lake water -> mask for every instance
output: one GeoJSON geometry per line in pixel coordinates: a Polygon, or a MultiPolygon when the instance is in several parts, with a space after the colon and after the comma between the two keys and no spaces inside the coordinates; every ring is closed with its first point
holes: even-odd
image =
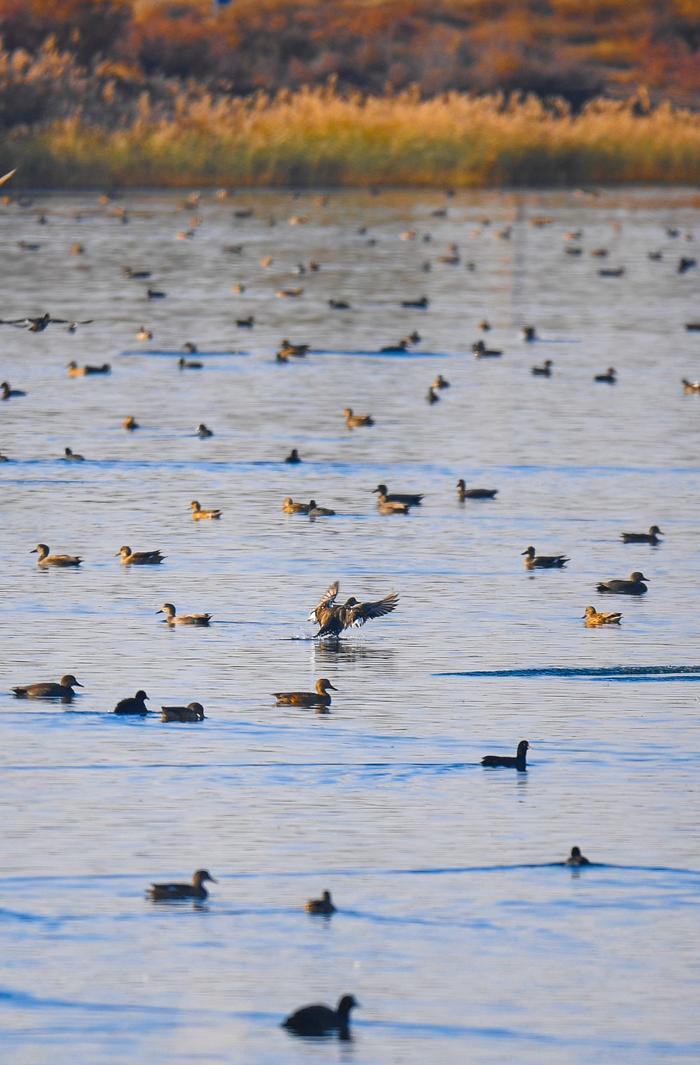
{"type": "Polygon", "coordinates": [[[245,193],[184,208],[177,194],[127,194],[128,225],[94,195],[48,196],[0,209],[4,319],[50,312],[60,318],[95,319],[77,331],[0,329],[0,375],[28,395],[0,404],[2,462],[0,780],[4,857],[0,887],[0,1057],[14,1065],[109,1063],[452,1065],[687,1062],[700,1060],[698,752],[700,460],[700,396],[682,394],[681,377],[700,378],[700,335],[683,329],[700,311],[697,268],[678,274],[678,259],[696,255],[700,202],[689,190],[599,194],[331,193],[327,201],[281,193],[245,193]],[[334,578],[345,596],[375,600],[396,589],[400,607],[333,646],[315,643],[306,615],[334,578]],[[359,998],[351,1042],[296,1039],[278,1027],[288,1011],[348,992],[359,998]],[[201,700],[208,716],[199,726],[115,717],[112,708],[142,687],[152,707],[201,700]],[[143,898],[151,880],[188,879],[201,866],[218,878],[206,905],[154,905],[143,898]],[[71,705],[13,699],[10,688],[72,672],[85,685],[71,705]],[[323,675],[337,687],[328,716],[275,704],[271,691],[309,689],[323,675]],[[379,515],[371,491],[379,482],[426,497],[407,517],[379,515]],[[215,615],[210,629],[168,629],[154,612],[165,602],[215,615]],[[644,598],[597,596],[596,582],[636,570],[650,579],[644,598]],[[30,551],[40,541],[85,558],[78,570],[40,572],[30,551]],[[531,741],[528,772],[481,769],[484,753],[512,754],[523,737],[531,741]],[[572,559],[564,570],[527,572],[521,554],[528,545],[572,559]],[[314,521],[280,511],[284,496],[329,505],[338,515],[314,521]],[[114,557],[121,544],[166,554],[161,567],[128,568],[114,557]],[[625,614],[620,628],[586,629],[580,617],[589,603],[625,614]],[[497,501],[457,503],[457,478],[499,490],[497,501]],[[329,920],[306,915],[302,903],[329,888],[340,911],[329,920]],[[304,359],[280,366],[273,354],[284,336],[315,349],[304,359]],[[484,339],[504,357],[477,361],[469,352],[483,317],[494,326],[484,339]],[[69,379],[70,361],[112,364],[111,376],[69,379]],[[180,372],[176,361],[186,340],[199,345],[204,369],[180,372]],[[624,545],[620,532],[663,528],[662,545],[624,545]],[[375,415],[375,427],[349,432],[341,415],[345,406],[375,415]],[[406,357],[375,354],[415,329],[422,339],[406,357]],[[191,499],[224,510],[220,522],[192,522],[191,499]],[[559,865],[575,843],[597,866],[579,871],[559,865]],[[424,396],[438,371],[452,383],[433,407],[424,396]],[[609,365],[619,370],[615,387],[592,382],[609,365]],[[126,266],[153,271],[149,282],[123,279],[126,266]],[[456,266],[437,262],[452,240],[461,254],[456,266]],[[401,309],[400,301],[426,295],[429,310],[401,309]],[[529,374],[546,357],[555,364],[549,380],[529,374]],[[531,322],[542,339],[527,345],[518,330],[531,322]],[[295,468],[280,460],[296,445],[305,461],[295,468]],[[60,461],[66,445],[86,457],[79,465],[60,461]],[[195,213],[202,219],[191,239],[177,240],[195,213]],[[131,413],[142,428],[127,434],[120,421],[131,413]],[[351,311],[330,311],[328,298],[348,300],[351,311]],[[207,441],[193,435],[202,420],[215,432],[207,441]],[[141,324],[154,330],[151,343],[135,339],[141,324]],[[147,300],[148,283],[168,298],[147,300]],[[313,259],[321,271],[295,274],[313,259]],[[255,329],[235,327],[253,313],[255,329]]]}

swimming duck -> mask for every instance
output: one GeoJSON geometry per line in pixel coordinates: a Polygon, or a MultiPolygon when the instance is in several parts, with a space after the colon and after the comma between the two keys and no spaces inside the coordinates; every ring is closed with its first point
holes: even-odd
{"type": "Polygon", "coordinates": [[[302,296],[304,291],[303,287],[298,287],[296,288],[283,288],[275,291],[275,296],[278,298],[298,298],[302,296]]]}
{"type": "Polygon", "coordinates": [[[313,914],[323,914],[327,915],[336,912],[336,908],[333,904],[330,891],[324,890],[321,898],[308,900],[304,905],[305,912],[313,914]]]}
{"type": "Polygon", "coordinates": [[[405,340],[409,344],[417,344],[421,342],[421,337],[419,333],[415,330],[414,330],[404,338],[401,339],[405,340]]]}
{"type": "Polygon", "coordinates": [[[304,357],[310,349],[310,345],[306,344],[296,344],[292,343],[287,339],[285,338],[281,341],[279,351],[291,357],[304,357]]]}
{"type": "Polygon", "coordinates": [[[524,325],[521,330],[521,339],[526,342],[532,342],[538,339],[535,326],[531,325],[524,325]]]}
{"type": "Polygon", "coordinates": [[[446,254],[437,257],[437,262],[449,265],[458,265],[460,261],[460,257],[456,243],[450,243],[448,246],[448,250],[446,254]]]}
{"type": "Polygon", "coordinates": [[[120,557],[123,565],[151,565],[160,564],[166,556],[163,557],[159,549],[153,551],[137,552],[133,552],[129,546],[123,545],[116,554],[116,557],[120,557]]]}
{"type": "Polygon", "coordinates": [[[478,328],[483,331],[490,331],[492,327],[489,321],[483,318],[478,324],[478,328]]]}
{"type": "Polygon", "coordinates": [[[528,740],[521,740],[518,745],[516,756],[508,756],[488,755],[483,757],[481,761],[481,765],[487,767],[505,767],[514,768],[520,771],[526,771],[526,757],[529,746],[528,740]]]}
{"type": "Polygon", "coordinates": [[[295,513],[308,514],[309,512],[310,504],[304,503],[294,502],[291,497],[287,497],[283,500],[282,509],[284,513],[295,513]]]}
{"type": "Polygon", "coordinates": [[[339,588],[339,582],[335,581],[326,591],[309,616],[308,620],[315,620],[320,629],[314,634],[314,638],[329,636],[339,637],[344,630],[350,627],[360,627],[368,620],[388,614],[396,608],[400,597],[393,591],[379,601],[363,603],[351,596],[343,605],[336,605],[335,601],[339,588]]]}
{"type": "Polygon", "coordinates": [[[151,276],[151,271],[145,270],[135,270],[128,266],[124,266],[122,269],[122,273],[125,278],[139,280],[148,280],[151,276]]]}
{"type": "Polygon", "coordinates": [[[284,459],[285,463],[290,464],[297,464],[303,462],[298,452],[297,448],[293,448],[288,455],[284,459]]]}
{"type": "Polygon", "coordinates": [[[141,341],[149,341],[153,339],[153,332],[141,325],[136,335],[137,339],[141,341]]]}
{"type": "Polygon", "coordinates": [[[199,361],[193,360],[188,360],[182,355],[178,360],[178,366],[180,370],[187,369],[199,369],[203,368],[203,363],[199,361]]]}
{"type": "Polygon", "coordinates": [[[583,617],[585,621],[586,627],[600,627],[610,624],[620,624],[622,617],[622,613],[607,613],[597,611],[595,607],[591,606],[587,606],[583,617]]]}
{"type": "Polygon", "coordinates": [[[139,428],[139,426],[134,416],[130,415],[123,419],[122,424],[121,422],[123,428],[128,431],[133,431],[139,428]]]}
{"type": "Polygon", "coordinates": [[[445,379],[442,374],[438,374],[432,383],[431,387],[434,389],[442,390],[450,387],[450,382],[445,379]]]}
{"type": "Polygon", "coordinates": [[[379,348],[379,353],[394,354],[398,354],[407,351],[409,342],[407,338],[402,338],[397,343],[384,346],[379,348]]]}
{"type": "Polygon", "coordinates": [[[156,611],[157,614],[162,613],[165,615],[165,621],[169,626],[184,625],[204,627],[208,627],[211,619],[212,615],[208,613],[201,614],[181,615],[177,615],[175,606],[170,603],[164,603],[162,607],[156,611]]]}
{"type": "Polygon", "coordinates": [[[466,499],[494,499],[498,492],[498,490],[479,488],[467,488],[464,479],[460,478],[457,483],[457,488],[458,500],[463,501],[466,499]]]}
{"type": "Polygon", "coordinates": [[[621,537],[624,543],[647,543],[652,545],[656,545],[662,542],[659,538],[659,534],[664,535],[657,525],[652,525],[649,529],[647,533],[621,533],[621,537]]]}
{"type": "Polygon", "coordinates": [[[191,884],[185,883],[169,883],[151,884],[146,893],[152,900],[157,901],[192,899],[203,901],[208,897],[208,893],[204,885],[204,881],[218,883],[207,870],[197,870],[193,875],[191,884]]]}
{"type": "Polygon", "coordinates": [[[194,500],[190,504],[193,520],[216,520],[220,519],[222,513],[220,509],[203,509],[198,501],[194,500]]]}
{"type": "Polygon", "coordinates": [[[530,569],[535,568],[563,568],[570,559],[566,555],[546,556],[540,556],[536,555],[534,547],[530,546],[522,554],[525,558],[525,566],[530,569]]]}
{"type": "Polygon", "coordinates": [[[351,310],[351,304],[345,300],[341,300],[330,298],[328,302],[330,309],[337,310],[351,310]]]}
{"type": "Polygon", "coordinates": [[[619,267],[617,268],[604,268],[598,270],[598,276],[608,278],[618,278],[624,276],[625,272],[625,267],[619,267]]]}
{"type": "Polygon", "coordinates": [[[616,371],[613,367],[609,367],[606,372],[594,376],[594,381],[596,382],[613,384],[616,383],[616,371]]]}
{"type": "Polygon", "coordinates": [[[373,417],[370,415],[358,415],[354,414],[352,408],[344,408],[343,413],[347,428],[353,429],[358,427],[371,426],[375,424],[373,417]]]}
{"type": "Polygon", "coordinates": [[[683,390],[685,394],[700,394],[700,381],[691,382],[690,380],[686,379],[682,379],[683,390]]]}
{"type": "Polygon", "coordinates": [[[335,516],[336,512],[334,510],[317,505],[316,501],[312,499],[309,502],[308,516],[312,518],[323,516],[335,516]]]}
{"type": "Polygon", "coordinates": [[[431,405],[432,405],[440,401],[440,397],[437,393],[432,385],[431,384],[426,395],[426,401],[431,405]]]}
{"type": "Polygon", "coordinates": [[[67,366],[70,377],[80,377],[89,375],[108,374],[112,373],[110,364],[104,364],[100,366],[89,365],[79,366],[73,359],[67,366]]]}
{"type": "Polygon", "coordinates": [[[138,690],[134,697],[128,697],[119,701],[114,709],[114,713],[120,715],[144,715],[149,712],[144,702],[149,698],[143,690],[138,690]]]}
{"type": "Polygon", "coordinates": [[[0,400],[8,400],[11,398],[17,398],[26,396],[27,392],[17,389],[12,389],[7,381],[0,383],[0,400]]]}
{"type": "Polygon", "coordinates": [[[40,543],[29,553],[38,553],[37,565],[42,568],[51,567],[76,567],[80,565],[83,560],[79,557],[66,554],[56,555],[50,555],[48,546],[40,543]]]}
{"type": "Polygon", "coordinates": [[[551,377],[551,369],[553,364],[551,359],[546,359],[541,366],[536,365],[531,368],[531,374],[537,376],[542,376],[551,377]]]}
{"type": "Polygon", "coordinates": [[[58,683],[44,682],[35,683],[25,686],[16,686],[11,689],[17,698],[61,698],[68,701],[74,696],[73,687],[84,687],[77,680],[73,674],[62,676],[58,683]]]}
{"type": "Polygon", "coordinates": [[[401,300],[401,307],[409,309],[427,309],[430,301],[425,295],[416,299],[401,300]]]}
{"type": "Polygon", "coordinates": [[[253,328],[255,324],[255,319],[252,314],[244,318],[236,319],[236,324],[237,328],[253,328]]]}
{"type": "Polygon", "coordinates": [[[201,439],[211,438],[214,434],[204,423],[200,423],[197,428],[196,435],[201,439]]]}
{"type": "Polygon", "coordinates": [[[146,294],[149,300],[156,299],[161,299],[166,298],[167,294],[163,291],[153,289],[148,286],[146,294]]]}
{"type": "Polygon", "coordinates": [[[176,722],[189,723],[198,722],[204,719],[204,708],[199,702],[193,702],[185,706],[161,706],[161,720],[164,722],[176,722]]]}
{"type": "Polygon", "coordinates": [[[388,500],[382,493],[377,500],[377,508],[380,514],[384,515],[403,514],[405,515],[410,513],[410,504],[401,502],[388,500]]]}
{"type": "Polygon", "coordinates": [[[633,595],[643,595],[648,591],[647,586],[643,582],[649,580],[639,571],[633,571],[628,579],[615,579],[599,582],[596,589],[600,593],[609,593],[633,595]]]}
{"type": "Polygon", "coordinates": [[[71,461],[80,462],[84,461],[84,456],[78,453],[74,453],[70,447],[66,447],[64,450],[63,461],[71,461]]]}
{"type": "Polygon", "coordinates": [[[577,846],[573,846],[569,857],[565,860],[564,865],[569,866],[578,866],[591,864],[589,860],[584,856],[583,856],[579,847],[577,846]]]}
{"type": "Polygon", "coordinates": [[[503,353],[502,350],[496,349],[487,349],[482,339],[472,343],[471,351],[476,358],[492,358],[501,357],[503,353]]]}
{"type": "Polygon", "coordinates": [[[185,353],[190,354],[194,354],[198,353],[198,349],[196,344],[190,341],[186,341],[182,346],[182,349],[185,353]]]}
{"type": "Polygon", "coordinates": [[[338,690],[325,678],[319,678],[315,684],[315,692],[303,692],[273,693],[278,705],[288,705],[304,707],[328,707],[331,703],[331,696],[327,693],[327,689],[338,690]]]}
{"type": "Polygon", "coordinates": [[[383,496],[385,502],[397,502],[406,504],[410,506],[419,506],[424,496],[423,494],[395,493],[389,493],[386,485],[381,483],[372,491],[380,496],[383,496]]]}
{"type": "Polygon", "coordinates": [[[344,995],[339,1001],[336,1011],[323,1004],[313,1004],[300,1009],[289,1016],[282,1022],[282,1026],[298,1035],[305,1036],[321,1036],[337,1032],[340,1038],[345,1040],[349,1039],[349,1031],[350,1011],[359,1004],[352,995],[344,995]]]}

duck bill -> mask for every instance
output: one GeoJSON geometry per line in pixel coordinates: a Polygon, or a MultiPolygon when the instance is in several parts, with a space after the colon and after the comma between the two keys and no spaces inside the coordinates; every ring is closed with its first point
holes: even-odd
{"type": "Polygon", "coordinates": [[[73,686],[82,687],[84,687],[80,682],[74,681],[73,684],[73,686]]]}
{"type": "Polygon", "coordinates": [[[336,687],[329,683],[328,683],[326,687],[331,690],[335,691],[339,690],[336,687]]]}
{"type": "Polygon", "coordinates": [[[153,613],[157,614],[155,615],[164,613],[164,610],[162,609],[160,609],[153,613]]]}

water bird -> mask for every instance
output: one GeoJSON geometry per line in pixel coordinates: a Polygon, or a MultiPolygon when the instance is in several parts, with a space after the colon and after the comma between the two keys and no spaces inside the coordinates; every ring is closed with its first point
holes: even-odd
{"type": "Polygon", "coordinates": [[[553,363],[551,359],[545,359],[542,365],[536,365],[531,368],[531,375],[540,376],[551,377],[551,370],[553,363]]]}
{"type": "Polygon", "coordinates": [[[291,497],[287,497],[283,500],[282,507],[283,512],[288,513],[299,513],[308,515],[310,506],[309,503],[294,502],[291,497]]]}
{"type": "Polygon", "coordinates": [[[44,331],[51,324],[73,324],[77,325],[91,324],[93,319],[77,321],[73,323],[69,320],[54,318],[47,312],[42,315],[35,317],[26,317],[13,320],[0,320],[0,324],[11,325],[26,329],[31,332],[36,333],[44,331]]]}
{"type": "Polygon", "coordinates": [[[480,339],[473,343],[471,349],[472,352],[476,358],[494,358],[501,357],[503,353],[502,350],[496,349],[487,349],[484,341],[480,339]]]}
{"type": "Polygon", "coordinates": [[[400,597],[393,591],[379,601],[371,602],[360,602],[352,596],[342,605],[335,603],[340,583],[336,581],[330,585],[309,616],[308,620],[315,620],[320,629],[314,634],[314,638],[330,636],[339,637],[344,630],[351,627],[360,627],[368,620],[388,614],[396,608],[400,597]]]}
{"type": "Polygon", "coordinates": [[[354,413],[352,408],[346,407],[343,411],[343,415],[345,419],[346,426],[350,429],[373,426],[375,423],[372,415],[358,415],[354,413]]]}
{"type": "Polygon", "coordinates": [[[633,571],[628,579],[611,579],[606,581],[602,581],[597,584],[597,591],[600,593],[624,594],[637,596],[645,594],[648,590],[646,585],[642,582],[650,580],[639,571],[633,571]]]}
{"type": "Polygon", "coordinates": [[[460,256],[456,243],[450,243],[446,253],[437,257],[437,262],[448,265],[458,265],[460,261],[460,256]]]}
{"type": "Polygon", "coordinates": [[[115,707],[113,713],[120,715],[144,715],[149,712],[145,704],[148,697],[144,690],[138,690],[134,697],[128,697],[119,701],[115,707]]]}
{"type": "Polygon", "coordinates": [[[255,319],[252,314],[244,318],[236,319],[236,326],[239,328],[253,328],[255,324],[255,319]]]}
{"type": "Polygon", "coordinates": [[[619,267],[617,268],[603,268],[598,270],[598,276],[605,278],[617,278],[622,277],[625,273],[625,267],[619,267]]]}
{"type": "Polygon", "coordinates": [[[405,340],[407,344],[416,344],[420,343],[421,339],[421,335],[415,330],[414,330],[404,338],[402,338],[402,342],[405,340]]]}
{"type": "Polygon", "coordinates": [[[330,298],[328,302],[330,309],[337,310],[351,310],[351,304],[345,300],[341,300],[330,298]]]}
{"type": "Polygon", "coordinates": [[[149,300],[166,298],[166,294],[164,291],[152,289],[153,288],[148,287],[146,293],[147,297],[149,300]]]}
{"type": "Polygon", "coordinates": [[[659,538],[659,534],[664,535],[662,531],[657,525],[652,525],[649,529],[647,533],[629,533],[625,532],[621,533],[621,537],[624,543],[647,543],[652,545],[656,545],[662,542],[659,538]]]}
{"type": "Polygon", "coordinates": [[[577,846],[573,846],[569,857],[562,863],[567,866],[579,866],[591,864],[588,858],[582,855],[580,848],[577,846]]]}
{"type": "Polygon", "coordinates": [[[129,265],[122,267],[122,273],[125,278],[136,280],[148,280],[151,276],[151,271],[145,270],[135,270],[129,265]]]}
{"type": "Polygon", "coordinates": [[[200,439],[204,439],[212,437],[214,435],[213,431],[208,428],[204,423],[200,423],[197,427],[196,434],[200,439]]]}
{"type": "Polygon", "coordinates": [[[38,553],[37,565],[42,568],[53,567],[77,567],[82,563],[82,557],[64,554],[51,555],[48,546],[40,542],[30,553],[38,553]]]}
{"type": "Polygon", "coordinates": [[[697,266],[697,259],[685,256],[680,258],[677,268],[677,273],[682,274],[697,266]]]}
{"type": "Polygon", "coordinates": [[[137,332],[136,336],[138,340],[143,341],[149,341],[153,339],[153,332],[142,325],[137,332]]]}
{"type": "Polygon", "coordinates": [[[315,692],[284,692],[272,693],[276,699],[278,705],[289,705],[307,708],[314,707],[327,708],[331,703],[331,697],[328,693],[328,689],[338,691],[327,678],[320,678],[315,682],[315,692]]]}
{"type": "Polygon", "coordinates": [[[275,296],[279,298],[298,298],[302,296],[304,290],[301,286],[297,288],[286,288],[275,290],[275,296]]]}
{"type": "Polygon", "coordinates": [[[116,557],[120,557],[122,565],[151,565],[160,564],[166,556],[162,555],[159,549],[151,551],[133,552],[128,545],[123,545],[116,554],[116,557]]]}
{"type": "Polygon", "coordinates": [[[492,327],[490,323],[487,319],[483,319],[478,323],[478,328],[482,331],[490,331],[492,327]]]}
{"type": "Polygon", "coordinates": [[[160,609],[156,611],[157,614],[162,613],[165,615],[165,621],[169,627],[180,625],[184,625],[202,627],[209,627],[210,622],[212,615],[208,613],[184,615],[177,615],[175,606],[171,603],[164,603],[160,609]]]}
{"type": "Polygon", "coordinates": [[[482,758],[481,765],[485,767],[503,767],[514,768],[521,772],[527,769],[526,762],[526,758],[530,743],[526,740],[521,740],[518,745],[516,756],[510,756],[488,755],[482,758]]]}
{"type": "Polygon", "coordinates": [[[437,393],[433,386],[431,385],[428,390],[426,396],[426,400],[430,406],[440,401],[440,397],[437,393]]]}
{"type": "Polygon", "coordinates": [[[463,501],[467,499],[494,499],[499,490],[480,488],[467,488],[464,479],[460,478],[457,483],[457,492],[459,500],[463,501]]]}
{"type": "Polygon", "coordinates": [[[433,389],[437,389],[442,390],[450,387],[450,382],[445,379],[442,374],[438,374],[433,381],[431,386],[433,389]]]}
{"type": "Polygon", "coordinates": [[[310,349],[310,345],[306,344],[294,344],[285,338],[280,342],[280,346],[278,350],[278,355],[284,358],[297,357],[304,357],[310,349]]]}
{"type": "Polygon", "coordinates": [[[185,706],[161,706],[161,720],[164,722],[176,722],[189,723],[198,722],[205,719],[204,708],[199,702],[193,702],[185,706]]]}
{"type": "Polygon", "coordinates": [[[139,426],[134,416],[130,415],[123,419],[122,424],[121,422],[123,428],[128,431],[133,431],[139,428],[139,426]]]}
{"type": "Polygon", "coordinates": [[[17,245],[20,249],[34,252],[40,250],[42,245],[40,243],[25,241],[27,240],[21,240],[17,242],[17,245]]]}
{"type": "Polygon", "coordinates": [[[693,321],[685,323],[685,327],[686,331],[696,331],[694,332],[700,331],[700,321],[693,321]]]}
{"type": "Polygon", "coordinates": [[[595,382],[615,384],[617,381],[615,368],[609,367],[606,372],[594,376],[594,380],[595,382]]]}
{"type": "Polygon", "coordinates": [[[82,454],[74,453],[70,447],[64,447],[64,454],[62,457],[63,461],[67,461],[80,462],[84,461],[84,457],[82,454]]]}
{"type": "Polygon", "coordinates": [[[281,1026],[300,1036],[321,1036],[337,1032],[340,1038],[345,1040],[349,1039],[349,1033],[350,1011],[359,1004],[352,995],[344,995],[340,999],[336,1010],[322,1004],[313,1004],[297,1010],[283,1021],[281,1026]]]}
{"type": "Polygon", "coordinates": [[[401,502],[388,500],[383,494],[378,496],[377,504],[377,508],[380,514],[385,515],[402,514],[407,515],[410,511],[410,504],[401,502]]]}
{"type": "Polygon", "coordinates": [[[284,459],[285,463],[290,464],[298,464],[302,462],[302,460],[298,452],[298,448],[292,448],[289,454],[284,459]]]}
{"type": "Polygon", "coordinates": [[[409,342],[408,338],[402,338],[396,343],[383,346],[379,348],[379,353],[392,354],[399,354],[407,351],[409,342]]]}
{"type": "Polygon", "coordinates": [[[658,250],[654,250],[656,251],[651,251],[647,253],[649,260],[654,261],[661,261],[663,257],[663,253],[658,250]]]}
{"type": "Polygon", "coordinates": [[[90,365],[79,366],[73,359],[67,366],[69,376],[74,377],[81,377],[90,375],[111,374],[111,365],[106,363],[100,366],[90,365]]]}
{"type": "Polygon", "coordinates": [[[386,502],[397,502],[406,504],[410,506],[419,506],[424,496],[423,494],[401,493],[389,493],[387,486],[381,482],[372,492],[379,496],[383,496],[386,502]]]}
{"type": "Polygon", "coordinates": [[[700,394],[700,381],[691,382],[689,379],[682,379],[683,390],[685,394],[700,394]]]}
{"type": "Polygon", "coordinates": [[[408,309],[427,309],[430,301],[425,295],[416,299],[401,300],[401,307],[408,309]]]}
{"type": "Polygon", "coordinates": [[[310,518],[325,516],[335,516],[336,512],[331,509],[319,506],[313,498],[309,502],[308,514],[310,518]]]}
{"type": "Polygon", "coordinates": [[[328,915],[336,912],[336,908],[332,900],[330,891],[324,890],[321,898],[308,900],[304,905],[305,912],[313,914],[321,914],[328,915]]]}
{"type": "Polygon", "coordinates": [[[83,687],[72,674],[62,676],[58,683],[46,682],[39,682],[24,686],[15,686],[11,690],[17,698],[59,698],[69,701],[74,695],[73,687],[83,687]]]}
{"type": "Polygon", "coordinates": [[[0,400],[8,400],[11,398],[17,398],[24,397],[28,394],[25,391],[17,389],[12,389],[8,382],[5,381],[0,384],[0,400]]]}
{"type": "Polygon", "coordinates": [[[194,872],[191,883],[154,883],[146,890],[149,898],[155,901],[182,900],[192,899],[202,901],[208,897],[208,892],[204,886],[205,881],[217,883],[208,871],[200,869],[194,872]]]}
{"type": "Polygon", "coordinates": [[[194,500],[190,504],[193,520],[216,520],[220,519],[222,513],[220,509],[203,509],[198,501],[194,500]]]}
{"type": "Polygon", "coordinates": [[[180,370],[189,369],[199,369],[203,368],[203,363],[200,361],[192,360],[188,360],[182,355],[178,360],[178,366],[180,370]]]}
{"type": "Polygon", "coordinates": [[[538,339],[536,329],[534,325],[526,325],[521,328],[521,339],[526,342],[533,342],[538,339]]]}
{"type": "Polygon", "coordinates": [[[522,554],[525,558],[525,566],[530,569],[535,568],[563,568],[570,559],[564,555],[547,556],[545,555],[537,555],[533,546],[529,546],[522,554]]]}
{"type": "Polygon", "coordinates": [[[620,624],[622,618],[622,614],[618,612],[612,613],[600,612],[593,606],[586,606],[583,618],[587,627],[600,627],[611,624],[620,624]]]}

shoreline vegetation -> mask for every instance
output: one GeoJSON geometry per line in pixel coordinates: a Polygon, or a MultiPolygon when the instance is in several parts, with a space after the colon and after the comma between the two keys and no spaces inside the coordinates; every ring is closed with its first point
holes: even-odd
{"type": "MultiPolygon", "coordinates": [[[[111,114],[91,118],[84,105],[76,104],[64,117],[14,127],[5,137],[0,154],[0,168],[18,167],[14,187],[78,188],[165,187],[355,187],[384,186],[465,188],[644,184],[685,185],[700,183],[700,114],[664,103],[652,107],[643,90],[627,100],[594,99],[575,115],[562,99],[543,101],[533,96],[494,94],[483,96],[454,92],[423,100],[414,89],[382,97],[340,92],[333,86],[242,97],[214,96],[195,87],[172,86],[166,102],[143,91],[120,123],[111,114]]],[[[104,97],[114,93],[109,79],[97,89],[104,97]]]]}

